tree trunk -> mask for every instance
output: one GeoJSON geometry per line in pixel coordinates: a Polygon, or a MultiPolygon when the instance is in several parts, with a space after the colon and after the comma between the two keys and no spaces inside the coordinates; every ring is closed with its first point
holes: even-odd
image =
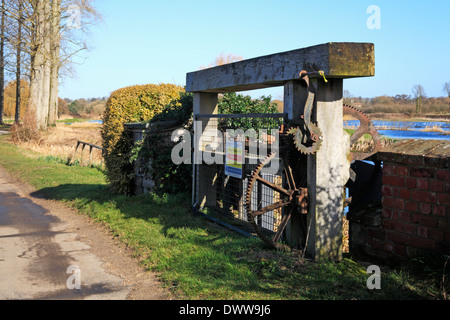
{"type": "Polygon", "coordinates": [[[20,119],[21,95],[21,60],[20,53],[21,55],[20,46],[19,48],[18,46],[17,51],[16,80],[16,96],[15,117],[15,123],[19,124],[20,119]]]}
{"type": "Polygon", "coordinates": [[[5,60],[4,53],[5,31],[5,0],[2,0],[1,15],[1,24],[0,29],[1,27],[0,34],[1,32],[0,55],[0,124],[3,124],[4,98],[4,86],[5,88],[4,78],[5,60]]]}
{"type": "Polygon", "coordinates": [[[50,7],[50,2],[47,0],[44,5],[44,34],[43,38],[44,64],[43,69],[44,73],[43,80],[42,105],[43,122],[41,125],[41,129],[46,130],[48,126],[49,122],[49,110],[50,94],[50,90],[51,62],[51,45],[50,20],[47,18],[50,17],[51,12],[50,7]]]}
{"type": "Polygon", "coordinates": [[[50,80],[49,114],[48,121],[49,125],[55,125],[58,115],[58,96],[59,78],[60,40],[60,36],[59,32],[60,28],[60,20],[61,0],[53,0],[51,6],[52,13],[51,24],[51,51],[50,55],[51,59],[50,80]]]}
{"type": "Polygon", "coordinates": [[[19,16],[17,33],[18,37],[17,41],[18,40],[16,52],[16,96],[15,119],[15,123],[19,124],[20,118],[21,96],[21,53],[22,31],[22,6],[20,0],[19,2],[19,16]]]}
{"type": "Polygon", "coordinates": [[[419,96],[416,100],[416,112],[417,114],[422,113],[422,96],[419,96]]]}
{"type": "Polygon", "coordinates": [[[36,121],[38,129],[46,130],[48,125],[49,83],[50,69],[46,61],[48,57],[48,27],[46,24],[46,14],[48,5],[47,5],[45,0],[37,0],[35,8],[34,17],[35,24],[34,37],[32,44],[31,55],[30,88],[30,94],[29,105],[30,111],[34,111],[36,115],[36,121]]]}

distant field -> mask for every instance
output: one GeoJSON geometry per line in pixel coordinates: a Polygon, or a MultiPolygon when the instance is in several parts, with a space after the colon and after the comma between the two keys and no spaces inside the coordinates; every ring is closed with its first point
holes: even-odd
{"type": "MultiPolygon", "coordinates": [[[[402,113],[365,113],[371,120],[379,120],[402,121],[427,121],[431,122],[436,121],[446,121],[450,122],[450,115],[422,114],[422,115],[402,113]]],[[[356,120],[350,116],[344,115],[344,121],[356,120]]]]}
{"type": "Polygon", "coordinates": [[[73,118],[74,119],[70,118],[66,118],[68,119],[58,120],[57,119],[57,123],[71,123],[80,122],[84,122],[88,121],[87,119],[73,118]]]}
{"type": "MultiPolygon", "coordinates": [[[[81,141],[102,147],[102,141],[100,132],[101,128],[101,124],[95,123],[91,123],[84,119],[66,119],[58,121],[55,127],[51,127],[46,131],[41,133],[41,144],[23,142],[20,145],[21,148],[34,152],[40,156],[48,156],[60,159],[63,161],[74,161],[81,162],[81,147],[75,154],[75,148],[78,141],[81,141]]],[[[93,165],[101,165],[103,161],[101,150],[93,149],[93,165]]],[[[88,160],[87,149],[84,154],[84,161],[88,160]]],[[[7,125],[2,127],[8,131],[10,127],[7,125]]]]}

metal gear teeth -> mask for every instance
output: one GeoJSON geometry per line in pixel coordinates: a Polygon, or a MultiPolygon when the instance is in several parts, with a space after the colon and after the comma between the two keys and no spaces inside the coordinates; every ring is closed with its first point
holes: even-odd
{"type": "Polygon", "coordinates": [[[319,150],[322,145],[322,133],[320,129],[315,125],[311,123],[311,128],[313,133],[320,138],[319,139],[318,141],[313,143],[313,145],[309,147],[306,147],[303,143],[303,139],[304,137],[300,129],[292,129],[288,132],[294,132],[294,143],[297,149],[303,154],[309,155],[310,154],[314,154],[319,151],[319,150]]]}
{"type": "Polygon", "coordinates": [[[256,223],[255,218],[251,209],[251,198],[252,190],[256,181],[256,177],[260,172],[264,166],[268,164],[276,155],[276,153],[271,153],[261,162],[253,172],[249,179],[246,195],[246,204],[248,220],[251,222],[253,230],[268,246],[277,248],[277,245],[272,242],[268,239],[265,236],[259,228],[256,223]]]}
{"type": "Polygon", "coordinates": [[[363,134],[366,133],[371,135],[374,143],[374,149],[372,152],[364,153],[354,153],[351,159],[358,160],[362,160],[369,157],[374,154],[378,152],[381,148],[381,138],[378,132],[372,122],[368,116],[358,109],[349,105],[344,104],[343,107],[344,114],[350,115],[356,117],[360,122],[360,127],[364,125],[366,130],[363,134]]]}

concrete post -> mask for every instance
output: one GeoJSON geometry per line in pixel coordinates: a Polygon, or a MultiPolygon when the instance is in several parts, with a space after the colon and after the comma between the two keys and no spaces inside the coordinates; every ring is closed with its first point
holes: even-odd
{"type": "MultiPolygon", "coordinates": [[[[202,151],[204,151],[204,147],[208,142],[209,138],[205,132],[209,130],[217,130],[217,119],[202,119],[194,123],[194,151],[193,180],[193,203],[198,202],[200,210],[209,206],[214,207],[216,200],[216,192],[217,174],[212,175],[210,170],[199,164],[202,163],[202,151]]],[[[194,115],[203,114],[218,114],[218,93],[194,93],[193,106],[193,111],[194,115]]]]}
{"type": "Polygon", "coordinates": [[[343,131],[343,79],[331,79],[326,83],[320,79],[312,79],[311,83],[316,89],[316,120],[323,135],[323,142],[319,151],[314,155],[308,156],[308,187],[310,191],[309,198],[310,209],[308,219],[309,231],[307,247],[307,254],[316,260],[327,259],[338,261],[342,259],[343,251],[343,216],[345,193],[344,186],[349,178],[350,164],[346,157],[350,146],[349,136],[343,131]]]}

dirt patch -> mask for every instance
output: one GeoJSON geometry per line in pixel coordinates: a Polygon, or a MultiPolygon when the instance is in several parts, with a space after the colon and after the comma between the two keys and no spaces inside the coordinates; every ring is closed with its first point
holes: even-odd
{"type": "Polygon", "coordinates": [[[41,197],[39,195],[33,187],[8,173],[4,168],[0,167],[0,176],[20,191],[20,196],[25,197],[37,204],[48,210],[49,214],[53,215],[68,224],[67,232],[78,234],[76,241],[82,241],[91,247],[91,251],[103,262],[103,267],[110,273],[123,279],[124,283],[132,289],[127,298],[129,300],[174,300],[169,291],[164,289],[156,274],[147,271],[140,266],[138,261],[132,257],[131,251],[123,244],[116,239],[106,227],[96,222],[59,202],[41,197]]]}

